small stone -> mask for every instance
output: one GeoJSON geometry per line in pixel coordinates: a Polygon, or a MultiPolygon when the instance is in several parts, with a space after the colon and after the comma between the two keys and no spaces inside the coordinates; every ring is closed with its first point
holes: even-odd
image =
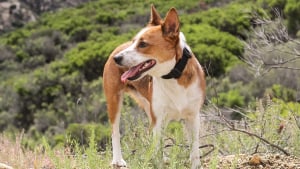
{"type": "Polygon", "coordinates": [[[288,164],[288,169],[296,169],[296,165],[294,164],[290,164],[289,166],[288,164]]]}
{"type": "Polygon", "coordinates": [[[12,167],[2,163],[0,163],[0,169],[14,169],[12,167]]]}
{"type": "Polygon", "coordinates": [[[254,155],[253,156],[251,159],[250,158],[249,165],[258,165],[262,164],[262,161],[260,156],[256,154],[254,155]]]}
{"type": "Polygon", "coordinates": [[[275,159],[280,159],[281,158],[280,154],[276,154],[275,157],[275,159]]]}

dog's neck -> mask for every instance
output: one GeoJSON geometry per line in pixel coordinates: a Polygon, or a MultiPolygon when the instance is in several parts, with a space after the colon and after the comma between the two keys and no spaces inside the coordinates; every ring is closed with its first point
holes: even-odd
{"type": "Polygon", "coordinates": [[[191,54],[189,50],[185,47],[183,49],[182,56],[176,64],[174,68],[167,74],[162,76],[163,79],[170,79],[174,78],[176,79],[180,78],[180,75],[181,77],[183,71],[186,66],[188,61],[191,57],[191,54]]]}

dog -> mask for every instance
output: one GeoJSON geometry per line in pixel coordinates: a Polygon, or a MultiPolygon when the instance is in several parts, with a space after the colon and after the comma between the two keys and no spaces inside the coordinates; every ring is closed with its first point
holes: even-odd
{"type": "Polygon", "coordinates": [[[134,36],[132,40],[117,47],[110,55],[104,67],[103,80],[104,90],[107,102],[107,107],[109,119],[112,127],[112,143],[113,159],[111,165],[119,167],[126,167],[126,163],[123,158],[121,151],[119,126],[122,101],[124,92],[128,92],[145,111],[149,119],[154,139],[159,140],[163,129],[171,120],[183,120],[191,147],[190,157],[191,163],[191,168],[196,168],[200,166],[199,138],[200,128],[200,116],[199,112],[204,102],[205,96],[205,75],[203,70],[187,43],[184,35],[180,30],[180,23],[176,8],[171,8],[166,15],[165,19],[162,19],[152,4],[150,20],[146,27],[142,29],[134,36]]]}

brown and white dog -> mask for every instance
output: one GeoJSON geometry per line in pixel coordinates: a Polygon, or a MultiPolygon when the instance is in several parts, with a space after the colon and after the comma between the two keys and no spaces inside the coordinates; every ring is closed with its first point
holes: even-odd
{"type": "Polygon", "coordinates": [[[126,162],[123,159],[121,152],[119,127],[121,106],[124,92],[129,92],[133,97],[145,111],[150,121],[153,133],[155,139],[160,139],[162,130],[171,120],[183,120],[191,146],[190,158],[192,162],[192,168],[196,168],[200,166],[199,138],[200,122],[199,112],[205,98],[205,75],[200,65],[187,44],[184,36],[180,29],[180,25],[178,15],[174,8],[169,10],[164,20],[163,20],[152,5],[150,22],[130,41],[119,46],[113,51],[105,65],[103,77],[104,83],[104,89],[107,101],[108,114],[112,128],[112,142],[113,156],[112,165],[117,166],[126,166],[126,162]]]}

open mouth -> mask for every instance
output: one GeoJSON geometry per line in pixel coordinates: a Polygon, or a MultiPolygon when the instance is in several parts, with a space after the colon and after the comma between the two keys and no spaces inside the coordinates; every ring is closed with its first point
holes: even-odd
{"type": "Polygon", "coordinates": [[[142,74],[152,68],[156,63],[156,61],[152,59],[151,59],[149,60],[148,60],[137,65],[132,67],[128,70],[122,74],[121,79],[121,80],[124,84],[127,80],[135,80],[139,78],[142,74]]]}

